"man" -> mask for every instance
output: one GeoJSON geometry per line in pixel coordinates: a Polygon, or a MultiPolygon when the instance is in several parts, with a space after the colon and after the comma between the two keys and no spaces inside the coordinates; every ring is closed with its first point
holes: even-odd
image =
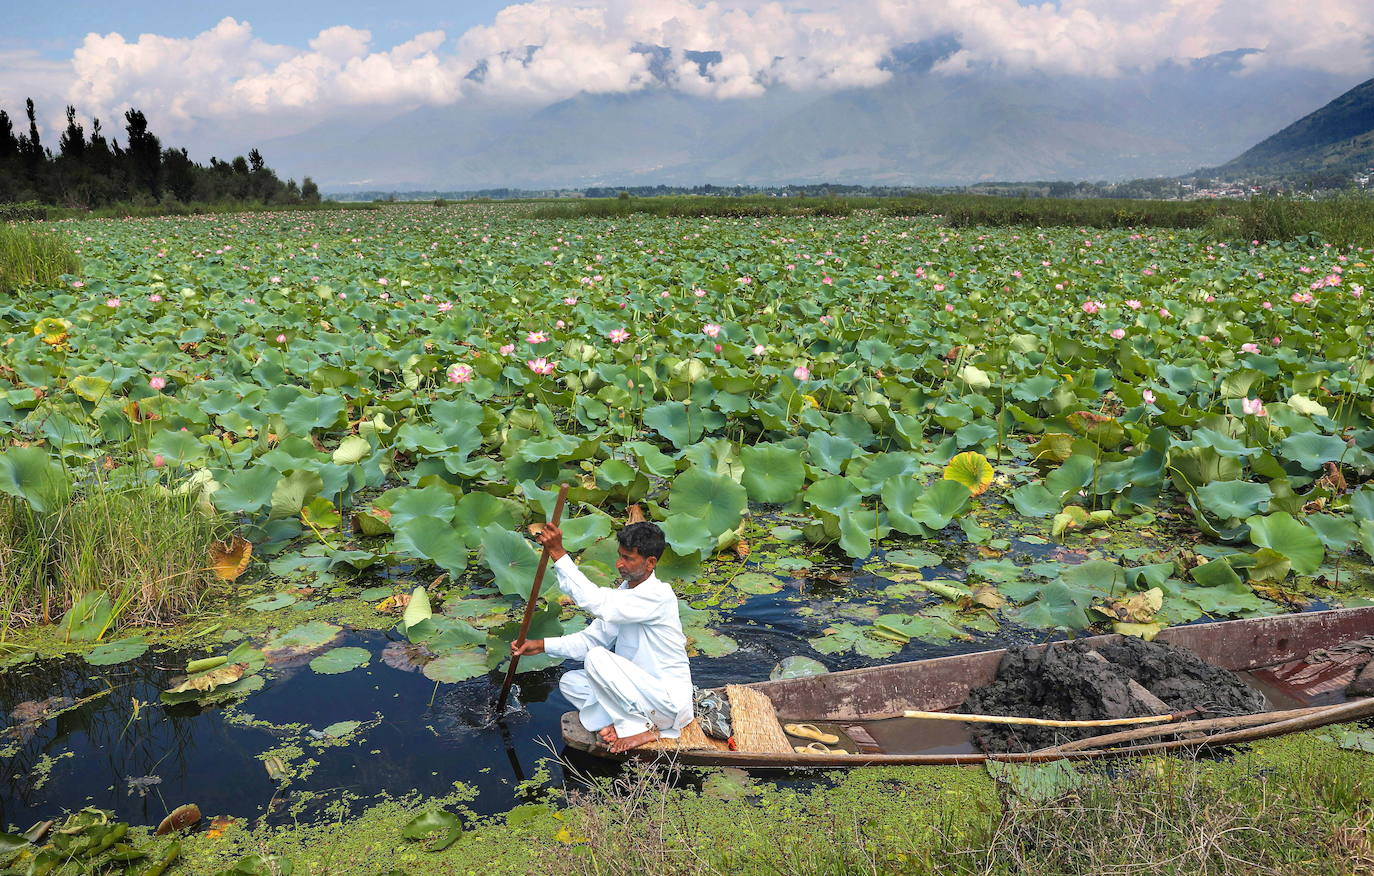
{"type": "Polygon", "coordinates": [[[584,669],[564,673],[559,688],[578,711],[583,727],[598,734],[611,751],[620,753],[663,737],[674,739],[693,718],[691,677],[676,597],[670,586],[653,574],[666,545],[661,528],[647,521],[628,524],[618,534],[618,558],[615,566],[622,579],[615,589],[596,586],[577,567],[563,547],[561,529],[548,525],[535,537],[549,552],[562,590],[595,619],[585,630],[571,635],[526,641],[521,648],[512,643],[511,655],[549,654],[558,657],[584,660],[584,669]]]}

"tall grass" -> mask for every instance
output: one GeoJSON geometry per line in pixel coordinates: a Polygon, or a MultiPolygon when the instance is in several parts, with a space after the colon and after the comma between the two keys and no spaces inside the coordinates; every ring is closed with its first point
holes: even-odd
{"type": "Polygon", "coordinates": [[[671,196],[633,199],[611,198],[545,202],[528,209],[533,218],[623,218],[638,214],[669,217],[698,217],[847,216],[866,209],[890,216],[936,216],[952,227],[1064,226],[1107,229],[1133,227],[1204,229],[1216,239],[1282,241],[1308,238],[1341,246],[1374,246],[1374,197],[1354,195],[1318,200],[1272,197],[1178,201],[1125,199],[1016,198],[969,194],[935,194],[892,198],[860,197],[811,198],[671,196]]]}
{"type": "Polygon", "coordinates": [[[79,268],[79,260],[66,242],[52,235],[28,227],[0,225],[0,293],[8,294],[19,288],[34,285],[48,287],[55,286],[62,275],[75,273],[79,268]]]}
{"type": "Polygon", "coordinates": [[[1214,762],[1173,757],[1078,766],[1083,782],[1047,800],[1024,799],[1009,792],[976,791],[979,768],[898,768],[849,774],[834,787],[805,791],[740,789],[722,799],[673,787],[663,772],[632,771],[573,798],[577,818],[565,819],[577,844],[558,855],[552,869],[585,874],[790,874],[820,876],[863,873],[964,874],[1075,874],[1229,876],[1233,874],[1349,874],[1374,872],[1374,760],[1364,753],[1338,750],[1307,735],[1267,743],[1276,756],[1238,755],[1234,761],[1214,762]]]}
{"type": "Polygon", "coordinates": [[[215,580],[209,566],[210,544],[226,537],[231,529],[225,517],[207,512],[192,495],[175,495],[154,482],[117,486],[98,480],[86,484],[67,506],[51,514],[38,514],[21,500],[5,497],[0,503],[0,612],[6,628],[56,620],[81,597],[94,591],[106,591],[119,624],[160,625],[196,609],[215,580]]]}

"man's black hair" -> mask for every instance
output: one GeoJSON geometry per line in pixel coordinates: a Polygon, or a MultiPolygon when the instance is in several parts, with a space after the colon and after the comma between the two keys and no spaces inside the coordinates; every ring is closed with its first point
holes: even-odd
{"type": "Polygon", "coordinates": [[[622,528],[617,535],[619,545],[644,557],[661,558],[665,548],[665,537],[660,527],[652,522],[642,521],[629,524],[622,528]]]}

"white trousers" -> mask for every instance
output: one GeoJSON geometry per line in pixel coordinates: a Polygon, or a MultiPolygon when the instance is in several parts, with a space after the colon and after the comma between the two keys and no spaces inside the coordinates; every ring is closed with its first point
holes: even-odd
{"type": "Polygon", "coordinates": [[[566,672],[560,679],[560,690],[578,711],[581,723],[589,731],[594,732],[613,724],[616,734],[621,737],[631,736],[658,727],[665,737],[677,737],[678,731],[671,728],[678,712],[660,681],[633,662],[602,647],[591,648],[584,659],[585,669],[566,672]]]}

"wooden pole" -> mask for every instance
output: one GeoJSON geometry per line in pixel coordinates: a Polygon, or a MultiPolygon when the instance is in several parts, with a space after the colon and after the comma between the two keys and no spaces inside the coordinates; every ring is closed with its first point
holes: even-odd
{"type": "Polygon", "coordinates": [[[1140,728],[1091,737],[1037,750],[1034,754],[1057,754],[1100,747],[1099,746],[1167,734],[1179,734],[1256,726],[1315,714],[1328,710],[1330,706],[1321,706],[1183,722],[1168,726],[1140,728]]]}
{"type": "Polygon", "coordinates": [[[909,718],[971,722],[1059,727],[1097,727],[1170,722],[1180,716],[1172,714],[1114,719],[1090,720],[1055,720],[1013,716],[1004,716],[907,710],[903,712],[903,717],[909,718]]]}
{"type": "MultiPolygon", "coordinates": [[[[544,546],[535,575],[519,633],[515,641],[516,646],[524,645],[542,582],[549,560],[549,546],[544,546]]],[[[506,676],[497,702],[496,713],[498,717],[503,714],[506,701],[516,675],[519,655],[511,656],[506,676]]],[[[569,487],[566,483],[560,487],[550,522],[555,528],[559,523],[569,487]]]]}

